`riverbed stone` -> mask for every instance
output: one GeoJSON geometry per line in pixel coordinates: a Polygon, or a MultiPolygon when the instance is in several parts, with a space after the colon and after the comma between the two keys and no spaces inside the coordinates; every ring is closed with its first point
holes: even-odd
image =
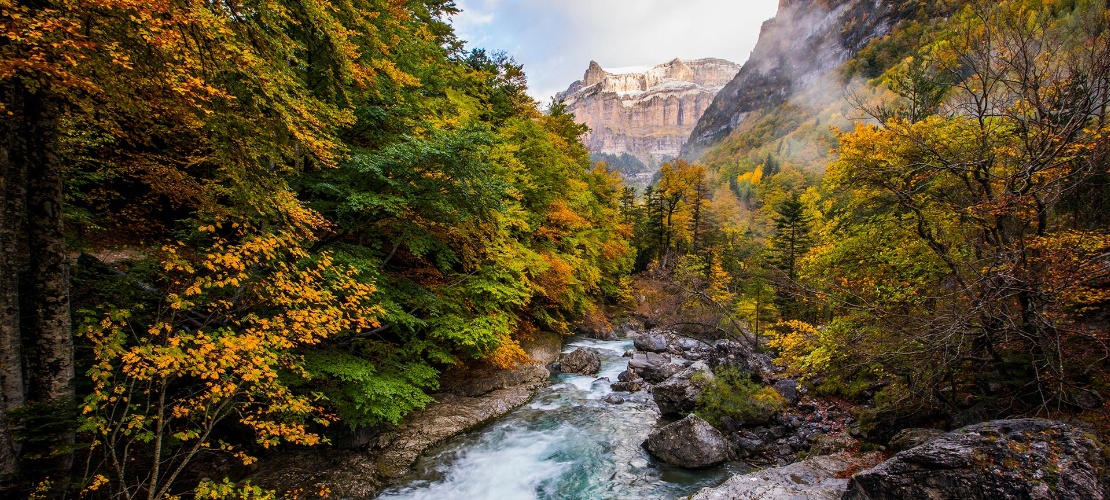
{"type": "Polygon", "coordinates": [[[671,363],[671,357],[662,354],[652,353],[638,353],[633,355],[628,364],[628,370],[640,378],[650,383],[657,383],[662,382],[676,373],[677,367],[671,363]]]}
{"type": "Polygon", "coordinates": [[[574,351],[564,355],[560,358],[559,363],[560,370],[565,373],[573,373],[587,375],[595,375],[600,371],[601,361],[601,357],[597,352],[584,348],[579,348],[574,351]]]}
{"type": "Polygon", "coordinates": [[[668,332],[664,332],[659,330],[653,330],[651,331],[642,333],[633,337],[634,346],[638,351],[660,353],[667,352],[673,335],[668,332]]]}
{"type": "Polygon", "coordinates": [[[967,499],[1006,499],[1011,498],[1072,500],[1105,498],[1108,482],[1104,447],[1089,433],[1062,422],[1038,419],[1016,419],[986,422],[968,426],[935,438],[921,445],[899,453],[887,461],[853,477],[843,498],[847,500],[879,500],[908,498],[967,499]]]}
{"type": "Polygon", "coordinates": [[[618,394],[612,393],[607,395],[604,399],[607,403],[616,405],[623,404],[625,401],[624,397],[623,397],[618,394]]]}
{"type": "Polygon", "coordinates": [[[776,499],[803,500],[839,500],[845,491],[849,481],[845,477],[855,470],[872,466],[881,460],[879,454],[858,455],[849,453],[814,457],[782,467],[770,468],[747,474],[734,476],[718,486],[703,489],[691,497],[690,500],[776,499]]]}
{"type": "Polygon", "coordinates": [[[667,416],[682,417],[693,411],[697,401],[701,395],[704,387],[712,377],[712,372],[704,362],[696,362],[689,367],[653,387],[652,395],[662,415],[667,416]]]}
{"type": "Polygon", "coordinates": [[[642,445],[655,457],[666,463],[686,468],[698,468],[710,466],[726,461],[729,457],[729,445],[724,436],[710,424],[696,415],[692,414],[683,419],[653,431],[642,445]]]}
{"type": "Polygon", "coordinates": [[[636,392],[642,389],[645,381],[641,378],[637,378],[629,381],[620,381],[610,384],[611,390],[615,391],[632,392],[636,392]]]}

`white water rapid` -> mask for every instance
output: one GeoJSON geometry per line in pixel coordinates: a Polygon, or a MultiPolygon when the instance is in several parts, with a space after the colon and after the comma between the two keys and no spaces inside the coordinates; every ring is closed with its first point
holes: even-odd
{"type": "Polygon", "coordinates": [[[609,386],[626,367],[628,359],[621,355],[632,347],[632,340],[604,341],[581,339],[566,345],[566,352],[585,346],[602,354],[602,370],[597,377],[568,374],[556,375],[550,385],[539,390],[531,402],[482,429],[456,438],[429,453],[416,464],[413,473],[399,486],[386,490],[380,499],[472,500],[561,499],[673,499],[692,494],[703,487],[717,484],[733,474],[745,471],[739,463],[691,471],[656,462],[639,445],[660,422],[658,409],[648,392],[617,393],[625,398],[624,404],[610,404],[603,399],[612,392],[609,386]]]}

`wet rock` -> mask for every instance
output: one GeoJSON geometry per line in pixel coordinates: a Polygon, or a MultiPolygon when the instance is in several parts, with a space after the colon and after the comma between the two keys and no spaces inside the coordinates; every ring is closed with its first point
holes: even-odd
{"type": "Polygon", "coordinates": [[[1101,445],[1089,434],[1061,422],[1037,419],[994,420],[968,426],[935,438],[922,445],[899,453],[886,462],[854,476],[843,498],[847,500],[865,499],[869,500],[915,498],[1001,499],[1015,498],[1080,500],[1105,498],[1106,464],[1101,445]]]}
{"type": "Polygon", "coordinates": [[[644,380],[639,378],[629,381],[619,381],[611,384],[610,387],[613,391],[636,392],[643,388],[644,380]]]}
{"type": "Polygon", "coordinates": [[[786,379],[784,380],[779,380],[773,383],[772,386],[775,390],[780,395],[791,405],[798,403],[799,395],[797,388],[797,381],[790,379],[786,379]]]}
{"type": "Polygon", "coordinates": [[[694,338],[686,337],[679,337],[672,343],[670,351],[685,358],[693,360],[703,360],[708,358],[712,350],[712,346],[694,338]]]}
{"type": "Polygon", "coordinates": [[[800,499],[839,500],[847,487],[848,479],[841,478],[855,470],[868,467],[880,461],[878,453],[861,456],[847,453],[839,454],[815,457],[783,467],[766,469],[748,474],[735,476],[718,486],[703,489],[689,499],[694,500],[771,499],[800,499]]]}
{"type": "Polygon", "coordinates": [[[713,376],[709,366],[702,362],[698,362],[653,387],[652,395],[662,415],[680,417],[684,416],[693,411],[698,398],[701,396],[703,388],[708,380],[713,376]]]}
{"type": "Polygon", "coordinates": [[[606,341],[615,341],[619,339],[617,332],[611,329],[603,329],[601,330],[593,331],[588,336],[597,340],[606,341]]]}
{"type": "Polygon", "coordinates": [[[708,364],[717,373],[723,369],[732,369],[757,379],[767,380],[774,371],[774,366],[769,356],[761,353],[756,353],[745,344],[733,340],[724,339],[716,341],[708,355],[708,364]]]}
{"type": "Polygon", "coordinates": [[[638,353],[633,355],[628,364],[628,370],[640,378],[644,379],[646,382],[655,383],[662,382],[671,376],[677,371],[677,367],[672,364],[669,356],[653,353],[648,353],[644,354],[638,353]]]}
{"type": "Polygon", "coordinates": [[[664,462],[681,467],[692,468],[706,467],[723,462],[729,458],[729,446],[723,435],[709,423],[693,414],[685,418],[656,430],[651,433],[643,445],[653,456],[664,462]]]}
{"type": "Polygon", "coordinates": [[[599,354],[591,350],[584,348],[579,348],[568,354],[563,355],[559,360],[560,370],[565,373],[573,373],[587,375],[595,375],[600,371],[601,359],[599,354]]]}
{"type": "Polygon", "coordinates": [[[626,401],[623,397],[617,394],[608,394],[604,399],[607,403],[617,405],[622,404],[626,401]]]}
{"type": "Polygon", "coordinates": [[[921,445],[937,437],[945,434],[945,432],[937,429],[919,428],[908,428],[900,431],[893,436],[889,442],[889,446],[893,451],[898,452],[910,449],[921,445]]]}
{"type": "Polygon", "coordinates": [[[667,352],[671,340],[672,334],[667,333],[656,330],[652,330],[638,335],[633,338],[635,348],[640,351],[647,352],[660,353],[667,352]]]}

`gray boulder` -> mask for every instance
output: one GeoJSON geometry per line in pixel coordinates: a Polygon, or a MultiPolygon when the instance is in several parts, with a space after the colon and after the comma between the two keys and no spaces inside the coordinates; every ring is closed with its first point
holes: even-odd
{"type": "Polygon", "coordinates": [[[791,405],[798,403],[799,395],[797,388],[797,381],[790,379],[786,379],[784,380],[779,380],[773,383],[772,386],[775,390],[780,395],[791,405]]]}
{"type": "Polygon", "coordinates": [[[729,457],[729,445],[724,436],[710,424],[695,415],[690,415],[685,418],[656,430],[651,433],[642,445],[654,456],[661,461],[674,465],[687,468],[697,468],[710,466],[726,461],[729,457]]]}
{"type": "Polygon", "coordinates": [[[774,366],[770,357],[764,354],[755,352],[747,345],[737,341],[725,339],[721,339],[714,343],[713,347],[708,356],[709,366],[717,373],[723,369],[732,369],[757,379],[766,380],[774,371],[774,366]]]}
{"type": "Polygon", "coordinates": [[[638,377],[637,379],[628,381],[620,381],[610,384],[610,388],[614,391],[633,392],[637,392],[643,388],[644,380],[638,377]]]}
{"type": "Polygon", "coordinates": [[[653,387],[652,395],[662,415],[680,417],[687,415],[694,410],[697,400],[701,396],[703,388],[708,380],[712,377],[712,372],[704,362],[698,362],[653,387]]]}
{"type": "Polygon", "coordinates": [[[893,436],[888,443],[891,450],[895,452],[904,451],[921,445],[935,438],[945,434],[943,430],[924,428],[908,428],[900,431],[893,436]]]}
{"type": "Polygon", "coordinates": [[[572,352],[564,355],[559,360],[560,370],[565,373],[573,373],[587,375],[595,375],[600,371],[601,359],[599,354],[591,350],[584,348],[579,348],[572,352]]]}
{"type": "Polygon", "coordinates": [[[841,477],[848,475],[854,470],[871,466],[880,460],[878,453],[861,456],[847,453],[814,457],[782,467],[766,469],[748,474],[734,476],[718,486],[703,489],[689,499],[694,500],[773,499],[806,500],[839,500],[847,487],[848,480],[841,477]]]}
{"type": "Polygon", "coordinates": [[[935,438],[922,445],[899,453],[887,461],[853,477],[843,498],[847,500],[863,499],[870,500],[915,498],[944,499],[1103,499],[1106,494],[1106,462],[1101,445],[1091,435],[1061,422],[1037,419],[994,420],[968,426],[935,438]]]}
{"type": "Polygon", "coordinates": [[[653,330],[634,336],[633,341],[634,345],[637,350],[645,352],[662,353],[667,351],[674,334],[657,330],[653,330]]]}
{"type": "Polygon", "coordinates": [[[638,353],[633,355],[628,364],[628,370],[637,377],[641,378],[650,383],[657,383],[662,382],[676,373],[677,367],[671,363],[671,359],[669,356],[653,353],[638,353]]]}
{"type": "Polygon", "coordinates": [[[698,360],[707,359],[712,351],[712,346],[694,338],[686,337],[677,337],[670,348],[672,353],[679,355],[688,359],[698,360]]]}

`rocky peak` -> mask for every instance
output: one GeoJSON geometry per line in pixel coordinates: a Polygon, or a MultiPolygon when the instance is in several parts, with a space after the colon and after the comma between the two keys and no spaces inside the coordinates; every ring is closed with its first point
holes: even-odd
{"type": "MultiPolygon", "coordinates": [[[[582,78],[555,96],[575,115],[577,121],[591,127],[586,143],[591,152],[618,155],[626,153],[633,155],[646,165],[657,168],[666,159],[676,156],[696,123],[715,95],[740,69],[739,65],[725,60],[713,58],[690,60],[676,58],[650,68],[605,68],[591,60],[582,78]]],[[[648,179],[654,171],[643,172],[648,179]]]]}

